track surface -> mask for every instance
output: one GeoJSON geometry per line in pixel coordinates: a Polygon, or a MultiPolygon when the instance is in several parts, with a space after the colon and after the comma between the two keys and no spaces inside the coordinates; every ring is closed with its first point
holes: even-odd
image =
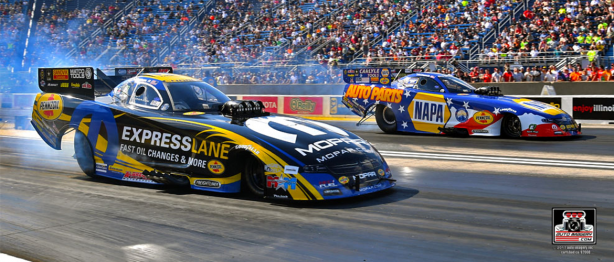
{"type": "Polygon", "coordinates": [[[613,260],[614,253],[614,171],[597,166],[590,168],[548,167],[537,165],[469,162],[464,160],[473,156],[498,156],[614,163],[614,129],[584,129],[585,137],[568,141],[514,140],[495,138],[461,138],[415,135],[384,135],[373,125],[352,127],[353,123],[337,123],[374,143],[379,150],[437,154],[458,154],[458,161],[412,158],[386,157],[399,186],[391,191],[369,197],[317,203],[291,203],[257,199],[242,195],[223,195],[159,186],[145,186],[87,177],[82,174],[72,156],[72,143],[67,140],[62,151],[52,150],[38,139],[0,137],[0,252],[35,261],[407,261],[456,261],[542,261],[613,260]],[[589,255],[564,255],[551,244],[551,207],[598,207],[597,244],[589,255]]]}

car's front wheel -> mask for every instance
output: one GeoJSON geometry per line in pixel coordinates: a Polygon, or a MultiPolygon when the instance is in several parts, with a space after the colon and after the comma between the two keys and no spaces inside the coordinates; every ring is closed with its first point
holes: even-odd
{"type": "Polygon", "coordinates": [[[508,114],[503,117],[502,122],[502,126],[501,126],[503,134],[509,137],[513,138],[517,138],[521,136],[522,130],[521,123],[519,119],[516,115],[508,114]]]}
{"type": "Polygon", "coordinates": [[[376,121],[380,129],[386,133],[395,133],[397,130],[397,124],[396,117],[393,111],[389,107],[382,105],[377,105],[376,110],[376,121]]]}
{"type": "Polygon", "coordinates": [[[247,160],[244,173],[243,180],[246,184],[246,186],[253,195],[260,197],[264,196],[265,183],[264,166],[262,162],[258,159],[250,155],[247,160]]]}
{"type": "Polygon", "coordinates": [[[77,160],[78,164],[82,170],[85,174],[91,177],[96,177],[95,170],[95,161],[94,157],[93,148],[90,143],[85,134],[77,130],[75,134],[74,141],[74,145],[75,157],[77,160]]]}

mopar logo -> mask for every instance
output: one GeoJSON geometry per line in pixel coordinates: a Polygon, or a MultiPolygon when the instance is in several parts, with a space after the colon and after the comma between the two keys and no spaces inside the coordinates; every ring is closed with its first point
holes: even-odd
{"type": "Polygon", "coordinates": [[[206,180],[200,179],[202,180],[195,180],[194,183],[195,186],[213,188],[220,188],[221,186],[220,182],[211,180],[206,180]]]}
{"type": "Polygon", "coordinates": [[[373,171],[372,172],[362,173],[363,174],[358,174],[358,176],[360,179],[377,178],[378,175],[373,171]]]}
{"type": "Polygon", "coordinates": [[[338,145],[336,144],[344,143],[348,144],[352,143],[356,145],[364,144],[367,145],[369,144],[365,141],[361,139],[357,139],[343,138],[339,139],[337,138],[333,138],[331,139],[321,140],[308,145],[306,149],[298,148],[294,148],[297,152],[301,153],[302,156],[306,156],[308,152],[309,153],[313,153],[315,151],[313,150],[318,151],[332,147],[338,145]]]}

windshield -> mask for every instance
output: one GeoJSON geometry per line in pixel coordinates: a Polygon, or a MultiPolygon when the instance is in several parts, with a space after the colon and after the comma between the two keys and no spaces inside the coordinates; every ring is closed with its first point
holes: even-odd
{"type": "Polygon", "coordinates": [[[176,111],[195,111],[218,110],[221,105],[230,100],[224,93],[204,82],[173,82],[169,83],[166,83],[167,88],[170,92],[174,105],[176,111]]]}
{"type": "Polygon", "coordinates": [[[443,77],[439,77],[441,81],[445,84],[448,89],[449,93],[471,93],[476,89],[467,83],[455,77],[449,76],[445,76],[443,77]]]}

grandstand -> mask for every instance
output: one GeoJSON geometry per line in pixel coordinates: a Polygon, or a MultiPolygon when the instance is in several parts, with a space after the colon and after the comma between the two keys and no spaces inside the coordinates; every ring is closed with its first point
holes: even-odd
{"type": "MultiPolygon", "coordinates": [[[[556,72],[585,71],[589,75],[579,79],[592,80],[595,72],[612,69],[613,56],[612,39],[614,35],[614,3],[604,0],[517,0],[513,1],[491,0],[414,0],[400,1],[378,0],[121,0],[84,1],[74,0],[44,0],[30,1],[0,0],[0,32],[1,91],[33,90],[33,68],[44,66],[62,66],[85,65],[107,68],[118,66],[173,66],[180,72],[202,78],[207,71],[221,84],[254,83],[337,83],[341,81],[339,69],[349,67],[382,66],[437,71],[468,77],[476,68],[506,70],[534,68],[553,65],[556,72]]],[[[528,78],[533,81],[545,80],[541,76],[528,78]]]]}

